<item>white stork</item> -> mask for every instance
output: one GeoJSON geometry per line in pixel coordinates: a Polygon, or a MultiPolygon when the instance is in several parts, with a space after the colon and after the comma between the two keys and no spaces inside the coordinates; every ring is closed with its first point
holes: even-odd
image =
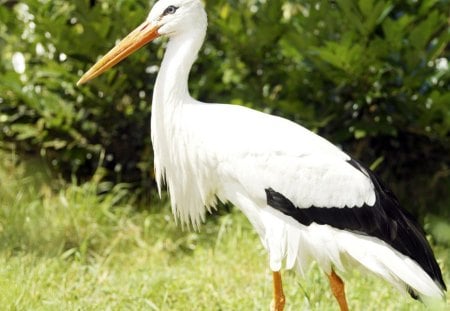
{"type": "Polygon", "coordinates": [[[200,0],[161,0],[156,2],[147,19],[91,68],[77,83],[82,84],[99,75],[147,43],[160,36],[168,36],[169,40],[154,88],[152,107],[151,130],[154,152],[154,163],[159,193],[166,182],[170,195],[173,214],[183,223],[198,227],[205,218],[206,211],[215,206],[218,200],[232,203],[244,213],[256,230],[269,254],[270,267],[273,272],[274,290],[273,310],[283,310],[284,304],[280,268],[295,269],[302,273],[314,259],[329,277],[332,291],[343,311],[348,309],[344,291],[344,284],[335,271],[344,271],[350,263],[360,265],[415,298],[444,296],[446,288],[437,262],[420,226],[408,212],[402,208],[394,195],[370,170],[323,138],[288,120],[236,105],[202,103],[191,97],[188,88],[188,75],[206,35],[207,15],[200,0]]]}

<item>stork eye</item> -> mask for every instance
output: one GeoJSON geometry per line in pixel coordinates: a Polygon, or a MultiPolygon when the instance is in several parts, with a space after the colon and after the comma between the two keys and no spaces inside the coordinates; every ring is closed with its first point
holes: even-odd
{"type": "Polygon", "coordinates": [[[178,7],[172,5],[168,6],[165,10],[164,9],[163,16],[171,14],[174,14],[178,8],[178,7]]]}

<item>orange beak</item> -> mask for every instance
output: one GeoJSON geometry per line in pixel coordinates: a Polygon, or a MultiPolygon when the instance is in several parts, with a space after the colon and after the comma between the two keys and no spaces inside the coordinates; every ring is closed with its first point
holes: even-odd
{"type": "Polygon", "coordinates": [[[143,46],[160,36],[158,32],[158,26],[152,26],[150,22],[145,21],[128,35],[116,46],[112,49],[104,56],[83,75],[77,83],[78,86],[87,82],[93,79],[118,63],[143,46]]]}

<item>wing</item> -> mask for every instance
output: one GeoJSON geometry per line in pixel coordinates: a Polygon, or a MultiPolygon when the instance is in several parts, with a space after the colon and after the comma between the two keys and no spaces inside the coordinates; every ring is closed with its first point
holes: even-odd
{"type": "Polygon", "coordinates": [[[375,200],[374,187],[367,173],[353,165],[349,156],[321,137],[293,122],[239,106],[223,105],[194,105],[185,118],[189,123],[185,128],[192,132],[189,141],[194,146],[190,147],[203,159],[202,163],[209,161],[208,166],[214,168],[220,176],[221,180],[234,180],[239,182],[253,201],[264,202],[266,198],[265,189],[270,188],[280,192],[297,206],[303,208],[314,206],[321,207],[353,207],[373,204],[375,200]]]}
{"type": "MultiPolygon", "coordinates": [[[[314,206],[307,208],[298,208],[282,194],[270,188],[266,189],[267,203],[272,207],[293,218],[300,223],[307,226],[313,223],[331,226],[338,229],[350,231],[380,239],[402,254],[407,256],[417,262],[424,271],[431,277],[441,290],[447,290],[440,270],[424,232],[414,217],[407,211],[400,206],[396,197],[376,175],[368,169],[363,167],[360,163],[353,159],[350,161],[357,167],[367,173],[374,185],[376,199],[373,205],[366,204],[357,208],[346,207],[342,208],[330,208],[326,209],[314,206]]],[[[412,288],[408,288],[409,294],[417,300],[420,296],[412,288]]]]}
{"type": "MultiPolygon", "coordinates": [[[[441,288],[445,288],[441,273],[423,231],[412,215],[402,208],[393,194],[371,171],[324,139],[300,126],[287,120],[240,107],[230,106],[212,106],[214,113],[209,113],[202,106],[202,129],[209,135],[198,135],[204,138],[202,142],[215,162],[216,172],[224,183],[239,184],[243,192],[254,202],[259,202],[260,206],[268,205],[295,219],[299,223],[306,226],[315,223],[374,237],[385,242],[401,253],[415,260],[441,288]]],[[[410,294],[415,297],[415,292],[410,289],[410,294]]],[[[202,148],[200,143],[197,148],[202,148]]]]}

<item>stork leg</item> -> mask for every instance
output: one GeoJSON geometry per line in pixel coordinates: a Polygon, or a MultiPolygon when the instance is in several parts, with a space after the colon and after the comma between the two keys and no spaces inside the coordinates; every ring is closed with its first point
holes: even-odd
{"type": "Polygon", "coordinates": [[[333,271],[335,270],[331,270],[331,274],[329,275],[328,276],[330,282],[330,286],[333,293],[339,304],[340,308],[341,311],[349,311],[345,295],[344,281],[343,283],[342,279],[333,271]]]}
{"type": "Polygon", "coordinates": [[[273,271],[273,284],[274,294],[273,299],[271,305],[271,311],[281,311],[284,309],[285,301],[285,297],[283,291],[281,275],[280,271],[273,271]]]}

